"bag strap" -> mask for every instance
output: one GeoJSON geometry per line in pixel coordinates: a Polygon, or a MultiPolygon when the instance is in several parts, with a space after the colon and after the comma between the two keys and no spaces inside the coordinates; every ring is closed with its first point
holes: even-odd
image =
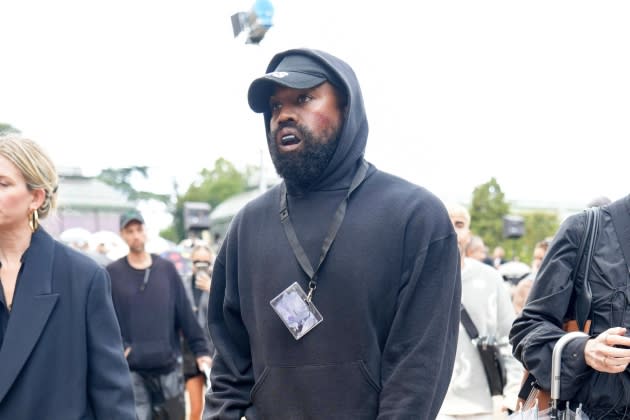
{"type": "Polygon", "coordinates": [[[478,331],[475,325],[463,304],[460,304],[460,318],[461,322],[470,338],[473,340],[479,337],[478,331]]]}
{"type": "Polygon", "coordinates": [[[594,207],[585,210],[586,216],[585,229],[581,240],[576,262],[571,278],[575,292],[575,315],[579,330],[583,331],[591,312],[592,293],[590,283],[588,280],[595,244],[599,229],[600,211],[599,207],[594,207]],[[583,273],[583,277],[580,282],[579,276],[580,270],[584,260],[585,267],[583,273]]]}

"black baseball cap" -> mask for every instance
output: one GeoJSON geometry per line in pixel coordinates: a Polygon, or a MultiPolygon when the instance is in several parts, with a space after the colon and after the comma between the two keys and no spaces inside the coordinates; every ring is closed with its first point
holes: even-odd
{"type": "Polygon", "coordinates": [[[143,224],[145,223],[143,218],[140,212],[136,210],[130,210],[120,215],[119,221],[120,225],[120,230],[124,229],[130,222],[135,221],[140,222],[138,223],[143,224]]]}
{"type": "Polygon", "coordinates": [[[333,73],[330,68],[326,67],[323,63],[310,56],[299,54],[292,54],[284,57],[278,64],[273,71],[253,81],[250,86],[248,92],[248,100],[250,108],[255,112],[262,113],[269,109],[269,105],[268,101],[275,85],[279,85],[295,89],[307,89],[315,87],[327,81],[338,87],[342,86],[338,76],[333,73]]]}

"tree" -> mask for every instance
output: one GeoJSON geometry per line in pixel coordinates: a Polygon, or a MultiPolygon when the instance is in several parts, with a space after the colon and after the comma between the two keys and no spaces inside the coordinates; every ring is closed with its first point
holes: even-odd
{"type": "Polygon", "coordinates": [[[535,212],[528,212],[520,214],[524,217],[525,232],[521,238],[509,240],[504,240],[504,245],[501,245],[507,250],[514,250],[508,253],[517,257],[519,261],[531,264],[534,248],[537,243],[545,239],[554,235],[559,226],[559,221],[558,216],[555,212],[547,211],[537,211],[535,212]]]}
{"type": "Polygon", "coordinates": [[[519,212],[524,219],[524,235],[517,239],[508,239],[503,237],[503,217],[510,214],[510,205],[504,201],[504,193],[494,177],[490,181],[475,188],[470,209],[471,219],[471,228],[475,234],[481,236],[486,246],[491,250],[497,246],[503,247],[506,251],[507,257],[514,258],[529,264],[532,258],[533,250],[537,242],[554,235],[559,226],[558,214],[552,211],[539,211],[519,212]]]}
{"type": "Polygon", "coordinates": [[[0,123],[0,135],[14,133],[19,133],[20,131],[8,124],[2,123],[0,123]]]}
{"type": "Polygon", "coordinates": [[[131,183],[131,179],[134,174],[139,174],[144,178],[148,178],[148,168],[145,166],[130,166],[132,167],[116,168],[108,168],[101,171],[97,178],[101,181],[126,195],[129,200],[156,200],[169,205],[170,199],[170,195],[166,194],[159,194],[146,191],[136,190],[131,183]]]}
{"type": "Polygon", "coordinates": [[[220,158],[215,161],[213,169],[202,169],[199,175],[199,179],[189,186],[188,190],[180,198],[184,201],[198,201],[207,202],[213,208],[232,195],[245,191],[248,186],[248,170],[244,173],[239,172],[232,163],[223,158],[220,158]]]}
{"type": "Polygon", "coordinates": [[[178,242],[186,237],[184,226],[183,213],[184,203],[189,201],[209,203],[212,209],[228,198],[236,194],[246,191],[248,188],[248,180],[250,175],[256,168],[250,167],[243,172],[238,171],[232,163],[222,158],[220,158],[215,161],[213,169],[202,169],[196,182],[192,183],[184,194],[178,197],[173,214],[173,225],[161,232],[162,236],[173,241],[178,242]]]}
{"type": "Polygon", "coordinates": [[[477,235],[481,236],[485,244],[491,249],[500,244],[503,239],[503,216],[509,214],[510,208],[509,204],[505,202],[505,198],[500,186],[494,176],[490,181],[475,188],[473,192],[471,206],[469,210],[471,215],[471,225],[472,229],[477,235]]]}

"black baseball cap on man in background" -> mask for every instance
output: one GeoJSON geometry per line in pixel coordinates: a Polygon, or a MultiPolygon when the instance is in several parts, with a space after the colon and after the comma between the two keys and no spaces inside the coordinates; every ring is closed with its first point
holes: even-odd
{"type": "Polygon", "coordinates": [[[143,218],[140,212],[136,210],[130,210],[120,215],[119,221],[120,225],[120,230],[124,229],[130,222],[135,221],[140,222],[138,223],[143,224],[145,223],[143,218]]]}

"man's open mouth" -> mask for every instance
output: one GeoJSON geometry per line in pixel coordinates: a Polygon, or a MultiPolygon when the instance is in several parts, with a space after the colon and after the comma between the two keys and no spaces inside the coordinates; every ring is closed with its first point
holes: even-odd
{"type": "Polygon", "coordinates": [[[298,144],[300,141],[295,135],[291,134],[283,136],[280,140],[280,142],[282,146],[288,146],[298,144]]]}

